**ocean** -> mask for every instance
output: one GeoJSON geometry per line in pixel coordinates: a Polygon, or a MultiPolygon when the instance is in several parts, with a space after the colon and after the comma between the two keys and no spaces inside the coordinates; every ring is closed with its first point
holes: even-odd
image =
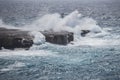
{"type": "Polygon", "coordinates": [[[79,0],[0,0],[0,27],[25,30],[28,30],[34,32],[35,39],[36,42],[41,44],[39,45],[34,44],[29,50],[19,49],[12,50],[4,49],[0,50],[0,80],[120,80],[120,43],[120,1],[118,0],[83,0],[85,1],[79,0]],[[67,45],[58,45],[49,43],[44,41],[44,36],[37,32],[44,30],[62,31],[63,30],[73,32],[75,36],[74,37],[74,41],[67,45]],[[81,30],[90,30],[90,33],[84,37],[80,36],[81,30]],[[61,17],[62,14],[65,17],[61,17]]]}

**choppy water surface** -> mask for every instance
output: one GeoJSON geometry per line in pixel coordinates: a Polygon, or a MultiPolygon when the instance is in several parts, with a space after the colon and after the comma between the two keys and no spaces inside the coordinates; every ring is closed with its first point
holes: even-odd
{"type": "Polygon", "coordinates": [[[120,63],[120,35],[119,37],[120,31],[120,5],[118,0],[97,1],[95,0],[90,2],[84,1],[84,2],[76,0],[74,1],[63,1],[63,0],[58,2],[57,0],[51,1],[50,0],[46,1],[40,0],[31,1],[17,0],[18,1],[12,0],[0,0],[0,16],[1,20],[0,25],[1,27],[12,28],[16,28],[33,31],[32,33],[36,38],[33,46],[28,50],[8,50],[4,49],[0,51],[0,80],[119,80],[120,78],[120,67],[119,69],[120,63]],[[39,30],[48,30],[53,29],[54,31],[65,30],[73,32],[75,35],[75,39],[72,43],[65,46],[52,44],[48,43],[44,41],[44,36],[34,31],[39,30]],[[88,28],[92,32],[85,37],[80,37],[80,30],[88,28]],[[65,12],[65,17],[61,19],[60,14],[65,12]],[[38,42],[43,45],[36,45],[38,42]]]}

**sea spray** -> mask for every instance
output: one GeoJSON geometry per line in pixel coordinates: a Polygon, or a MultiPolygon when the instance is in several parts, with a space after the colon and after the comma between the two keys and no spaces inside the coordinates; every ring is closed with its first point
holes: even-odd
{"type": "Polygon", "coordinates": [[[22,26],[20,27],[9,26],[5,24],[1,21],[0,22],[1,24],[0,25],[6,28],[16,28],[24,30],[37,31],[51,30],[56,31],[64,31],[62,30],[66,31],[73,32],[77,34],[78,34],[82,31],[80,30],[91,30],[89,31],[97,33],[102,31],[103,29],[97,25],[97,23],[94,19],[87,17],[83,17],[82,14],[81,14],[76,10],[71,13],[67,15],[63,18],[62,18],[60,14],[57,13],[53,14],[47,14],[39,18],[31,23],[32,24],[22,26]]]}
{"type": "Polygon", "coordinates": [[[38,49],[39,50],[40,49],[40,45],[44,44],[45,42],[45,37],[41,32],[35,31],[33,31],[29,33],[30,35],[34,36],[33,43],[34,43],[32,47],[31,46],[30,50],[35,50],[33,49],[37,50],[38,49]]]}
{"type": "Polygon", "coordinates": [[[34,36],[34,41],[33,39],[34,45],[42,45],[40,44],[45,43],[45,37],[42,33],[35,31],[31,31],[33,32],[29,32],[31,33],[29,34],[34,36]]]}
{"type": "MultiPolygon", "coordinates": [[[[13,28],[17,29],[26,30],[31,32],[34,37],[35,35],[34,41],[34,45],[31,47],[35,46],[39,45],[39,46],[44,43],[45,43],[45,38],[40,32],[40,31],[51,30],[57,32],[62,31],[66,31],[73,32],[74,34],[74,44],[77,44],[79,41],[81,46],[81,44],[85,45],[89,45],[94,44],[93,42],[99,43],[104,42],[109,42],[110,39],[111,41],[112,34],[110,34],[108,28],[107,30],[103,28],[100,27],[95,20],[89,17],[85,17],[80,13],[76,10],[71,13],[63,17],[58,13],[52,14],[47,14],[39,18],[31,23],[32,24],[22,26],[20,27],[11,26],[7,25],[6,24],[2,22],[2,19],[0,22],[0,26],[2,26],[6,28],[13,28]],[[91,31],[87,34],[86,34],[85,38],[81,36],[81,34],[82,30],[87,30],[91,31]],[[103,39],[104,37],[106,41],[100,39],[103,39]],[[83,40],[85,42],[80,42],[83,40]],[[83,44],[84,43],[86,44],[83,44]]],[[[95,45],[97,45],[96,43],[95,45]]],[[[101,45],[103,45],[102,43],[101,45]]],[[[119,39],[118,40],[119,42],[119,39]]]]}
{"type": "Polygon", "coordinates": [[[53,14],[47,14],[43,16],[37,20],[32,23],[33,24],[27,25],[26,25],[23,27],[21,28],[25,29],[30,30],[28,29],[38,31],[38,30],[42,31],[47,30],[52,30],[56,32],[61,31],[66,31],[73,32],[74,34],[79,36],[80,37],[81,37],[80,32],[81,34],[81,30],[88,30],[92,33],[98,34],[96,33],[102,33],[103,31],[103,29],[97,25],[97,23],[94,19],[87,17],[83,17],[82,14],[81,14],[76,10],[71,13],[67,15],[63,18],[62,18],[60,14],[57,13],[53,14]]]}
{"type": "Polygon", "coordinates": [[[10,25],[5,24],[1,18],[0,21],[0,27],[4,28],[2,27],[6,28],[11,29],[16,29],[17,27],[10,25]]]}

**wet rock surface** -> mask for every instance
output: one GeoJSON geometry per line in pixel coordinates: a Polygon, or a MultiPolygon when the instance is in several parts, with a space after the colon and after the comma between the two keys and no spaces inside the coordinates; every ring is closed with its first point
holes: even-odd
{"type": "Polygon", "coordinates": [[[90,33],[90,30],[81,30],[81,36],[84,37],[89,33],[90,33]]]}
{"type": "Polygon", "coordinates": [[[41,31],[41,33],[45,36],[46,40],[46,42],[48,42],[56,44],[65,45],[69,43],[74,40],[74,36],[72,32],[63,31],[59,32],[47,31],[41,31]]]}
{"type": "Polygon", "coordinates": [[[10,29],[0,28],[0,49],[2,47],[7,49],[22,48],[30,48],[32,46],[33,42],[33,36],[30,36],[28,33],[28,31],[22,31],[15,29],[10,29]]]}
{"type": "MultiPolygon", "coordinates": [[[[3,48],[8,49],[20,48],[24,48],[29,49],[33,44],[33,42],[34,36],[30,35],[29,32],[30,31],[23,31],[16,29],[10,29],[0,28],[0,50],[3,46],[3,48]]],[[[45,36],[46,42],[49,42],[55,44],[65,45],[71,42],[72,40],[73,42],[74,37],[73,33],[64,31],[59,32],[47,31],[39,31],[45,36]]]]}

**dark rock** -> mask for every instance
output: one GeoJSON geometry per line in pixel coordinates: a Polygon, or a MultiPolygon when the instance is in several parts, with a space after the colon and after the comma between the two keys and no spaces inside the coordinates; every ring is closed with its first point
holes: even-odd
{"type": "Polygon", "coordinates": [[[87,36],[85,35],[87,34],[91,31],[89,30],[81,30],[81,36],[83,37],[87,36]]]}
{"type": "Polygon", "coordinates": [[[48,42],[56,44],[65,45],[72,41],[73,41],[74,37],[73,33],[71,32],[63,31],[59,32],[47,31],[41,31],[41,33],[45,36],[46,40],[46,42],[48,42]]]}
{"type": "Polygon", "coordinates": [[[70,42],[74,40],[74,34],[71,32],[69,32],[68,35],[68,42],[70,42]]]}
{"type": "MultiPolygon", "coordinates": [[[[22,48],[29,49],[33,44],[33,42],[34,36],[32,36],[28,34],[30,32],[28,31],[23,31],[16,29],[10,29],[0,28],[0,49],[2,49],[2,47],[6,49],[22,48]]],[[[50,42],[51,43],[65,45],[72,41],[73,41],[74,37],[73,33],[71,32],[63,31],[59,32],[49,31],[41,31],[41,33],[45,36],[46,40],[46,42],[50,42]]]]}
{"type": "Polygon", "coordinates": [[[2,48],[2,39],[0,37],[0,51],[2,48]]]}
{"type": "Polygon", "coordinates": [[[61,18],[63,18],[67,15],[69,14],[65,13],[61,13],[61,18]]]}
{"type": "Polygon", "coordinates": [[[22,48],[28,48],[32,46],[33,42],[33,36],[30,36],[28,33],[28,31],[22,31],[15,29],[8,29],[0,28],[0,48],[3,47],[7,49],[22,48]]]}

